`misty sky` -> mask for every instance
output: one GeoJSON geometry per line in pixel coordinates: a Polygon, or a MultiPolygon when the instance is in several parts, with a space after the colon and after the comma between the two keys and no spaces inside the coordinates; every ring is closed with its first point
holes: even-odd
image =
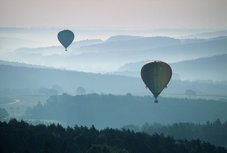
{"type": "Polygon", "coordinates": [[[75,26],[86,27],[101,27],[116,28],[120,27],[133,28],[227,28],[227,0],[0,0],[0,27],[77,27],[75,26]]]}

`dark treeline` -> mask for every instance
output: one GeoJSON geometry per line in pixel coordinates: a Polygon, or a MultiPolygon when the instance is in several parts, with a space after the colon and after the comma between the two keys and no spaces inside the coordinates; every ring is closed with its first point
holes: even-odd
{"type": "Polygon", "coordinates": [[[222,147],[216,147],[206,142],[202,142],[199,140],[189,140],[191,141],[183,140],[175,140],[171,137],[166,137],[162,135],[155,134],[151,136],[144,133],[137,132],[137,133],[127,130],[106,129],[99,131],[93,125],[91,128],[75,126],[74,128],[63,128],[62,126],[53,124],[48,126],[42,125],[38,125],[34,126],[27,123],[23,121],[18,122],[18,121],[14,119],[7,122],[0,122],[0,152],[3,153],[71,153],[142,153],[192,153],[227,153],[226,149],[222,147]]]}
{"type": "Polygon", "coordinates": [[[94,125],[98,128],[104,128],[109,127],[116,128],[120,128],[123,126],[132,124],[135,125],[142,125],[147,122],[152,123],[171,124],[181,122],[188,122],[205,123],[208,121],[214,121],[218,118],[222,121],[227,121],[227,102],[223,101],[208,100],[200,99],[190,99],[182,98],[184,99],[170,98],[159,98],[159,103],[154,103],[154,99],[149,96],[139,97],[130,95],[132,94],[122,95],[101,95],[95,94],[71,96],[65,94],[57,96],[51,96],[43,106],[40,102],[34,107],[27,110],[23,118],[23,119],[36,120],[53,120],[58,121],[62,124],[68,126],[66,125],[74,126],[75,124],[85,126],[89,126],[94,125]]]}
{"type": "Polygon", "coordinates": [[[138,132],[144,132],[148,134],[152,135],[156,133],[159,134],[163,134],[166,136],[172,136],[176,139],[188,139],[186,140],[198,139],[209,142],[216,145],[226,147],[227,149],[227,122],[222,123],[218,118],[217,120],[213,122],[209,122],[209,121],[205,124],[185,123],[175,123],[171,125],[167,125],[165,126],[157,123],[155,124],[150,124],[149,126],[148,122],[141,127],[133,125],[124,126],[123,128],[126,129],[132,130],[138,132]]]}

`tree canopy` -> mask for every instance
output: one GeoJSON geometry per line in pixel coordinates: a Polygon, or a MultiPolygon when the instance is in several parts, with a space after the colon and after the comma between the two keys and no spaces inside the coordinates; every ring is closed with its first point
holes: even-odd
{"type": "Polygon", "coordinates": [[[167,137],[158,134],[150,135],[144,133],[138,132],[136,133],[132,131],[126,130],[120,130],[108,128],[99,131],[93,126],[89,127],[80,126],[82,127],[76,126],[73,128],[69,127],[65,128],[58,124],[57,125],[53,124],[46,126],[41,124],[35,126],[27,123],[23,121],[18,121],[14,119],[7,122],[0,122],[0,152],[5,153],[15,152],[16,153],[76,153],[74,152],[81,153],[158,153],[187,153],[191,152],[196,153],[227,153],[226,149],[222,147],[217,147],[208,143],[197,140],[175,140],[171,137],[167,137]]]}

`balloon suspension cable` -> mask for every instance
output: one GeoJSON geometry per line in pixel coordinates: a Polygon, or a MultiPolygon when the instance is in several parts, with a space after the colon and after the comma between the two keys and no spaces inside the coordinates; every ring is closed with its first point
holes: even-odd
{"type": "Polygon", "coordinates": [[[67,48],[65,48],[65,51],[67,51],[67,48]]]}
{"type": "Polygon", "coordinates": [[[158,101],[156,97],[154,101],[156,103],[158,103],[158,101]]]}

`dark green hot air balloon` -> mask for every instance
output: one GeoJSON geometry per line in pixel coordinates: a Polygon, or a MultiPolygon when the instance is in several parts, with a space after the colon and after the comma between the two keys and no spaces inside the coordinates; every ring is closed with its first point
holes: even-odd
{"type": "Polygon", "coordinates": [[[149,62],[144,65],[141,70],[141,75],[142,79],[146,85],[153,94],[155,98],[155,103],[159,102],[158,101],[157,98],[158,96],[167,85],[169,82],[171,78],[172,74],[172,70],[170,66],[168,64],[161,61],[151,61],[153,62],[149,62]]]}
{"type": "Polygon", "coordinates": [[[62,30],[64,31],[60,31],[57,36],[60,43],[64,46],[65,50],[66,51],[67,51],[67,47],[73,42],[74,38],[74,33],[72,31],[68,30],[62,30]]]}

